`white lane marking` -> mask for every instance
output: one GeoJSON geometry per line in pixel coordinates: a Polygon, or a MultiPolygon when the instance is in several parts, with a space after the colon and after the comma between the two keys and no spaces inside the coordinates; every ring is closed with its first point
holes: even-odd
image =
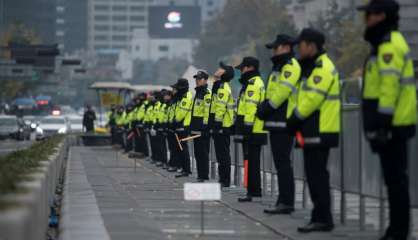
{"type": "MultiPolygon", "coordinates": [[[[177,233],[196,234],[200,234],[202,230],[198,229],[163,229],[161,230],[165,233],[170,233],[172,234],[177,233]]],[[[237,233],[233,230],[227,230],[209,229],[205,229],[204,232],[206,234],[218,234],[231,235],[237,233]]]]}

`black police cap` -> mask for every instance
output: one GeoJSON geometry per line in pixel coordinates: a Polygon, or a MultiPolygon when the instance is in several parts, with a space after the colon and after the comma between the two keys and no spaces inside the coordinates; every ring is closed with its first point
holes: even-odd
{"type": "Polygon", "coordinates": [[[398,12],[400,7],[397,1],[393,0],[369,0],[371,1],[367,4],[363,5],[357,7],[357,10],[361,11],[372,12],[378,12],[391,13],[398,12]]]}
{"type": "Polygon", "coordinates": [[[172,87],[176,89],[182,89],[189,88],[189,84],[188,80],[184,78],[180,78],[180,80],[179,78],[175,84],[170,87],[172,87]]]}
{"type": "Polygon", "coordinates": [[[258,70],[260,64],[258,59],[254,57],[248,56],[246,57],[244,57],[242,61],[239,65],[234,68],[238,69],[242,69],[244,67],[249,67],[251,66],[258,70]]]}
{"type": "Polygon", "coordinates": [[[206,79],[206,81],[209,77],[208,73],[207,72],[203,70],[199,70],[193,77],[193,78],[198,79],[206,79]]]}
{"type": "Polygon", "coordinates": [[[311,28],[306,28],[302,30],[296,41],[296,42],[301,43],[299,42],[304,41],[316,44],[318,48],[322,48],[325,43],[325,37],[323,33],[315,29],[311,28]]]}
{"type": "Polygon", "coordinates": [[[272,42],[265,45],[267,49],[277,48],[278,46],[287,44],[292,45],[295,43],[295,39],[288,35],[284,34],[280,34],[276,36],[276,39],[272,42]]]}
{"type": "Polygon", "coordinates": [[[219,64],[220,68],[224,69],[225,71],[226,72],[222,75],[225,75],[225,79],[230,79],[234,78],[234,68],[232,66],[228,65],[227,65],[223,62],[221,61],[219,64]]]}

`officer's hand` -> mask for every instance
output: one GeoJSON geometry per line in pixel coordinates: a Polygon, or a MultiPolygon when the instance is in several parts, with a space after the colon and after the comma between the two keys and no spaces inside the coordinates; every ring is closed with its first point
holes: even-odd
{"type": "Polygon", "coordinates": [[[377,130],[375,138],[374,138],[371,140],[370,141],[371,148],[374,153],[378,152],[382,149],[388,147],[388,144],[392,137],[392,133],[389,130],[381,128],[382,129],[377,130]]]}
{"type": "Polygon", "coordinates": [[[378,113],[377,116],[377,122],[378,128],[383,129],[389,130],[391,128],[393,115],[389,114],[378,113]]]}
{"type": "Polygon", "coordinates": [[[287,128],[289,135],[294,136],[298,130],[300,130],[303,124],[303,120],[299,119],[295,114],[292,114],[290,118],[287,121],[287,128]]]}
{"type": "Polygon", "coordinates": [[[266,120],[268,117],[272,115],[275,109],[271,106],[268,100],[264,100],[259,106],[258,104],[256,116],[260,119],[262,120],[266,120]]]}

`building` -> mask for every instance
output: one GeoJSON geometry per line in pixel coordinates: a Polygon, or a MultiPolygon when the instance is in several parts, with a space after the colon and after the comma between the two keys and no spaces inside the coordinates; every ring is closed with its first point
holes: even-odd
{"type": "Polygon", "coordinates": [[[117,0],[88,0],[88,19],[89,23],[88,32],[88,46],[89,50],[99,53],[104,53],[117,54],[123,49],[130,50],[134,29],[148,31],[148,6],[160,6],[171,5],[182,6],[199,5],[202,10],[202,23],[212,18],[219,9],[223,7],[225,0],[127,0],[123,1],[117,0]]]}
{"type": "Polygon", "coordinates": [[[56,24],[56,39],[60,49],[64,53],[72,53],[76,51],[83,50],[87,50],[87,43],[88,23],[87,19],[88,13],[88,5],[86,0],[57,0],[56,15],[57,15],[56,24]]]}
{"type": "Polygon", "coordinates": [[[56,27],[55,20],[56,22],[56,0],[29,0],[31,1],[23,0],[0,0],[0,29],[6,29],[10,24],[21,23],[29,28],[34,30],[41,39],[42,43],[47,44],[51,44],[55,43],[56,27]]]}

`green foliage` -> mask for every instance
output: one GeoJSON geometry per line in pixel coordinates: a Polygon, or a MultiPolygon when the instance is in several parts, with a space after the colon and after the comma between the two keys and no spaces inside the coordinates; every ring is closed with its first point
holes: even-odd
{"type": "MultiPolygon", "coordinates": [[[[0,197],[5,194],[11,193],[22,190],[18,188],[18,183],[26,179],[28,174],[34,171],[35,168],[38,167],[41,161],[46,161],[50,155],[54,153],[57,150],[55,148],[63,141],[64,137],[62,136],[55,136],[34,144],[30,148],[23,150],[14,152],[8,155],[4,156],[0,158],[0,197]]],[[[0,202],[0,207],[5,203],[0,202]]]]}
{"type": "Polygon", "coordinates": [[[229,60],[238,52],[240,59],[244,55],[254,55],[258,57],[264,67],[270,67],[269,59],[271,54],[264,46],[265,43],[273,40],[278,33],[286,33],[291,35],[295,35],[296,29],[288,16],[284,6],[279,1],[269,0],[242,0],[240,1],[228,0],[225,5],[224,9],[213,19],[205,25],[205,32],[200,36],[199,43],[195,50],[194,59],[198,67],[207,69],[212,72],[217,66],[217,63],[221,60],[229,60]]]}

